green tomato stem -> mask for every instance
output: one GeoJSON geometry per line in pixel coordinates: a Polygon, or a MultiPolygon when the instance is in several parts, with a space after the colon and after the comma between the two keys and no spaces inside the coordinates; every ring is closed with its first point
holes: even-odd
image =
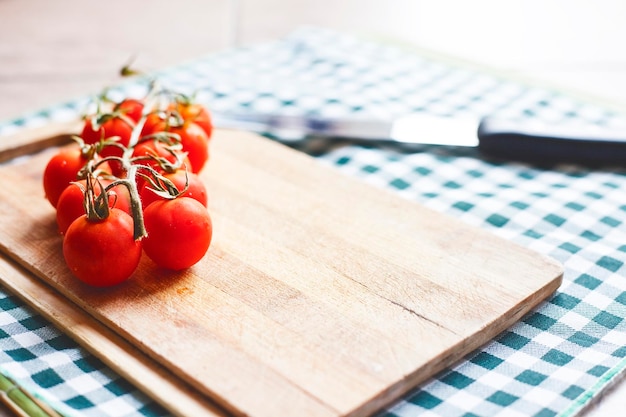
{"type": "Polygon", "coordinates": [[[96,222],[106,219],[109,215],[108,195],[106,190],[96,176],[95,177],[91,171],[88,171],[85,184],[84,197],[84,206],[85,212],[89,221],[96,222]],[[96,197],[94,190],[94,181],[100,189],[100,194],[96,197]]]}
{"type": "Polygon", "coordinates": [[[131,214],[134,226],[134,239],[139,240],[147,236],[147,231],[145,227],[143,215],[143,210],[136,182],[138,165],[130,165],[127,170],[128,174],[127,179],[119,179],[110,184],[106,189],[110,189],[118,185],[122,184],[128,189],[130,198],[131,214]]]}

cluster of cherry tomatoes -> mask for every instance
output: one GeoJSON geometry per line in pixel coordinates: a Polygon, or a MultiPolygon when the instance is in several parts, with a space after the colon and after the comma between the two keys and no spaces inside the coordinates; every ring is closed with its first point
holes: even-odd
{"type": "Polygon", "coordinates": [[[97,110],[86,116],[82,132],[73,145],[62,148],[49,160],[42,177],[46,199],[55,207],[58,228],[63,237],[63,256],[70,270],[80,280],[93,286],[104,287],[119,284],[132,276],[144,254],[160,267],[179,271],[195,264],[207,253],[212,237],[212,224],[208,209],[207,190],[198,175],[209,159],[209,148],[213,128],[209,111],[188,97],[167,91],[153,89],[144,99],[127,98],[118,102],[102,98],[98,100],[97,110]]]}

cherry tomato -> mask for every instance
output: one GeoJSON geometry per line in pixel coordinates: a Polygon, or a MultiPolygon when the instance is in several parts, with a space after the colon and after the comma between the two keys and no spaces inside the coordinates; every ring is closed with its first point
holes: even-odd
{"type": "Polygon", "coordinates": [[[106,287],[120,284],[132,276],[140,261],[142,252],[142,243],[133,239],[133,220],[131,216],[114,207],[106,219],[96,222],[88,220],[86,215],[81,216],[70,225],[63,241],[63,254],[67,265],[72,273],[80,280],[90,285],[100,287],[106,287]]]}
{"type": "Polygon", "coordinates": [[[141,137],[151,134],[156,133],[165,129],[165,126],[169,124],[166,121],[167,116],[158,112],[153,112],[147,115],[141,132],[141,137]]]}
{"type": "Polygon", "coordinates": [[[90,144],[97,143],[102,139],[106,139],[111,137],[118,136],[119,138],[119,143],[125,146],[128,146],[134,125],[130,119],[121,117],[113,113],[99,116],[104,120],[98,129],[94,129],[91,117],[86,117],[81,136],[85,143],[90,144]]]}
{"type": "MultiPolygon", "coordinates": [[[[65,234],[67,230],[74,220],[85,214],[84,201],[84,195],[82,189],[76,184],[70,184],[62,193],[58,200],[56,211],[56,218],[58,229],[61,234],[65,234]]],[[[130,195],[126,187],[122,185],[118,185],[109,190],[109,206],[117,208],[131,215],[130,195]]],[[[94,184],[94,193],[97,197],[101,192],[100,187],[94,184]]],[[[104,188],[110,184],[112,181],[102,179],[100,181],[104,188]]],[[[76,182],[84,186],[87,180],[81,180],[76,182]]]]}
{"type": "MultiPolygon", "coordinates": [[[[156,140],[143,140],[134,147],[132,157],[137,159],[133,159],[133,163],[135,164],[148,166],[160,173],[164,173],[165,171],[158,161],[152,158],[148,158],[144,159],[144,157],[157,157],[163,159],[168,162],[173,166],[177,163],[179,158],[183,158],[181,167],[189,169],[191,168],[191,164],[187,156],[181,151],[172,150],[163,142],[156,140]]],[[[141,176],[137,176],[136,179],[137,189],[142,190],[146,181],[141,176]]]]}
{"type": "MultiPolygon", "coordinates": [[[[187,172],[188,189],[179,196],[191,197],[201,203],[203,206],[207,207],[208,203],[207,191],[204,183],[198,175],[191,172],[187,172]]],[[[184,189],[186,181],[185,170],[180,169],[172,173],[163,174],[163,176],[171,181],[179,191],[184,189]]],[[[159,200],[164,200],[166,199],[158,195],[146,185],[140,191],[140,197],[144,208],[148,207],[153,202],[159,200]]]]}
{"type": "Polygon", "coordinates": [[[142,132],[143,135],[153,134],[159,132],[170,132],[179,136],[183,151],[187,153],[191,165],[190,170],[195,173],[199,173],[209,158],[208,137],[202,128],[195,123],[185,122],[179,126],[171,125],[165,120],[157,121],[156,116],[150,115],[142,132]]]}
{"type": "Polygon", "coordinates": [[[183,126],[170,128],[170,132],[180,135],[182,147],[185,152],[187,152],[191,167],[191,172],[198,173],[200,172],[209,158],[208,138],[205,132],[196,123],[185,123],[183,126]]]}
{"type": "Polygon", "coordinates": [[[137,99],[127,98],[116,104],[114,111],[120,112],[126,115],[136,123],[138,123],[141,118],[144,107],[144,103],[140,100],[137,99]]]}
{"type": "Polygon", "coordinates": [[[213,125],[210,114],[206,108],[202,105],[197,103],[178,101],[170,107],[177,111],[186,122],[191,122],[197,124],[205,131],[208,140],[212,137],[213,125]]]}
{"type": "MultiPolygon", "coordinates": [[[[82,131],[81,136],[85,143],[90,144],[96,143],[103,139],[111,138],[116,136],[119,137],[118,143],[126,147],[129,145],[134,126],[134,123],[128,118],[121,117],[113,113],[101,116],[104,120],[98,129],[94,129],[92,124],[91,117],[86,118],[84,126],[82,131]]],[[[106,146],[100,153],[102,157],[115,156],[121,157],[124,151],[116,146],[106,146]]],[[[122,176],[122,165],[112,160],[110,164],[113,173],[118,176],[122,176]]]]}
{"type": "MultiPolygon", "coordinates": [[[[177,152],[172,153],[168,148],[167,144],[157,140],[142,140],[133,149],[132,157],[135,158],[151,156],[156,156],[164,159],[173,164],[177,162],[177,153],[179,158],[182,152],[177,152]]],[[[160,172],[159,163],[153,159],[139,159],[134,161],[134,163],[149,166],[160,172]]],[[[184,158],[184,161],[190,164],[187,158],[184,158]]]]}
{"type": "Polygon", "coordinates": [[[143,240],[143,247],[146,254],[154,263],[161,267],[174,270],[181,270],[192,266],[202,259],[210,246],[212,235],[212,222],[206,207],[197,201],[189,197],[180,197],[172,200],[162,200],[151,203],[144,211],[144,221],[148,235],[143,240]]]}
{"type": "Polygon", "coordinates": [[[83,154],[79,146],[63,148],[50,159],[44,171],[43,178],[43,184],[45,195],[49,202],[55,207],[62,192],[71,182],[76,180],[78,172],[84,167],[88,160],[83,154]]]}

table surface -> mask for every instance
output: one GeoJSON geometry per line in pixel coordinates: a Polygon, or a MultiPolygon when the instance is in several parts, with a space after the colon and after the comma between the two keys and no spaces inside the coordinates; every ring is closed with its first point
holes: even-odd
{"type": "MultiPolygon", "coordinates": [[[[118,0],[89,4],[76,0],[0,0],[0,119],[4,120],[63,101],[97,91],[118,79],[118,70],[130,61],[138,68],[148,71],[159,69],[237,44],[245,44],[282,37],[303,24],[317,25],[412,44],[481,64],[512,77],[528,78],[606,103],[619,109],[626,109],[626,53],[620,43],[626,34],[621,19],[626,11],[626,3],[617,0],[585,1],[553,1],[499,2],[495,0],[422,2],[410,0],[347,0],[340,3],[329,0],[304,0],[297,2],[274,0],[180,0],[174,12],[169,1],[144,1],[125,2],[118,0]]],[[[621,382],[600,398],[596,405],[587,411],[588,416],[617,415],[626,404],[626,383],[621,382]]]]}

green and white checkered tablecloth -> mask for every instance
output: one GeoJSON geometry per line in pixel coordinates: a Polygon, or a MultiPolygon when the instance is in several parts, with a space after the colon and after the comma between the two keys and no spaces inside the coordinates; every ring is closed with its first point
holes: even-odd
{"type": "MultiPolygon", "coordinates": [[[[382,414],[390,416],[573,416],[626,368],[626,170],[616,168],[593,170],[573,165],[543,167],[489,160],[472,150],[430,146],[409,150],[389,145],[317,142],[300,148],[333,166],[378,187],[392,189],[400,195],[562,261],[565,267],[564,283],[555,295],[481,349],[424,384],[382,414]]],[[[605,125],[624,124],[623,117],[612,111],[558,92],[502,78],[480,70],[422,56],[397,48],[318,28],[304,28],[281,40],[221,52],[156,74],[164,84],[184,92],[198,91],[198,98],[217,111],[225,110],[323,114],[331,116],[353,113],[380,117],[419,111],[451,116],[498,114],[507,117],[605,125]]],[[[0,369],[72,416],[149,416],[166,414],[161,408],[29,308],[16,296],[0,288],[0,369]]],[[[81,98],[0,124],[0,135],[53,120],[72,118],[83,111],[88,98],[81,98]]],[[[111,94],[142,94],[145,86],[137,80],[112,89],[111,94]]]]}

